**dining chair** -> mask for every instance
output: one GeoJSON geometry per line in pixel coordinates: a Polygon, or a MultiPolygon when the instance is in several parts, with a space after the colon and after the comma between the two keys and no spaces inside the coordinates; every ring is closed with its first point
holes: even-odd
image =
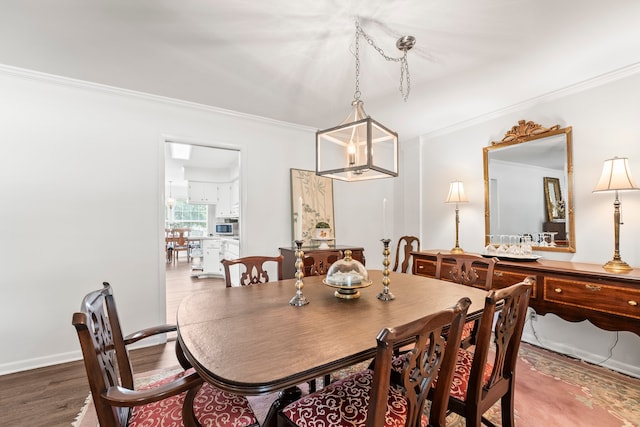
{"type": "Polygon", "coordinates": [[[503,289],[490,291],[486,298],[477,338],[477,342],[473,352],[462,348],[458,349],[458,358],[453,376],[449,405],[450,410],[465,417],[467,426],[480,427],[482,422],[492,425],[482,415],[500,399],[502,427],[514,427],[514,398],[517,357],[532,287],[528,280],[503,289]]]}
{"type": "Polygon", "coordinates": [[[444,426],[453,372],[460,340],[462,325],[471,301],[464,297],[453,307],[423,317],[397,327],[381,329],[376,338],[377,345],[373,369],[365,369],[337,381],[286,406],[278,415],[278,426],[287,426],[310,427],[322,425],[379,427],[384,426],[444,426]],[[400,384],[391,383],[390,374],[395,348],[408,342],[413,342],[413,349],[405,354],[400,368],[400,384]],[[436,377],[437,381],[428,417],[424,413],[426,398],[436,377]],[[442,335],[443,329],[451,327],[448,341],[442,335]]]}
{"type": "MultiPolygon", "coordinates": [[[[444,254],[440,252],[436,254],[436,267],[435,278],[438,279],[452,281],[456,283],[468,286],[478,287],[488,291],[492,289],[495,265],[499,260],[496,257],[488,258],[475,254],[444,254]]],[[[467,348],[475,343],[478,326],[478,320],[466,322],[463,330],[462,337],[462,347],[467,348]]]]}
{"type": "Polygon", "coordinates": [[[161,333],[176,331],[175,325],[165,325],[144,329],[124,337],[122,333],[111,286],[105,282],[102,289],[91,292],[84,297],[80,311],[73,314],[72,323],[76,329],[82,351],[85,368],[99,424],[104,427],[139,426],[143,425],[186,426],[212,425],[231,426],[257,426],[258,422],[248,401],[244,396],[240,396],[220,390],[203,381],[187,361],[181,347],[176,342],[176,352],[179,362],[185,370],[161,379],[145,387],[136,388],[127,346],[148,337],[161,333]]]}
{"type": "Polygon", "coordinates": [[[174,238],[173,242],[173,253],[174,259],[177,263],[179,260],[179,252],[186,252],[187,256],[187,261],[190,261],[190,247],[189,242],[187,238],[191,230],[187,228],[181,228],[179,229],[173,229],[173,234],[174,238]]]}
{"type": "Polygon", "coordinates": [[[265,264],[275,263],[277,271],[277,280],[283,280],[283,274],[282,266],[284,256],[280,255],[278,256],[249,256],[230,260],[224,259],[221,261],[224,267],[226,287],[232,287],[231,272],[229,267],[236,265],[240,265],[240,277],[239,284],[243,286],[269,282],[270,280],[268,272],[265,268],[265,264]]]}
{"type": "Polygon", "coordinates": [[[310,255],[305,254],[303,262],[305,269],[305,275],[309,276],[326,275],[331,265],[336,261],[343,258],[343,252],[340,250],[314,250],[310,255]]]}
{"type": "Polygon", "coordinates": [[[411,251],[420,251],[420,238],[413,236],[402,236],[398,241],[396,252],[395,261],[393,269],[394,272],[398,271],[398,268],[401,267],[401,272],[406,273],[412,265],[411,260],[412,260],[411,251]],[[400,255],[402,252],[402,260],[400,263],[400,255]]]}

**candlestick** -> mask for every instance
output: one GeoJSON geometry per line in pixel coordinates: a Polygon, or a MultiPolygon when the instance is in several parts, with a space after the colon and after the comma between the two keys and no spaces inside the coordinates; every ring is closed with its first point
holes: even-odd
{"type": "Polygon", "coordinates": [[[296,266],[296,272],[295,276],[296,280],[295,286],[296,290],[296,294],[289,302],[289,304],[295,306],[300,307],[305,305],[309,303],[309,300],[303,295],[302,290],[304,285],[302,279],[304,275],[303,267],[304,265],[303,261],[304,253],[301,248],[303,243],[301,240],[295,240],[295,242],[297,249],[295,253],[296,259],[295,268],[296,266]]]}
{"type": "Polygon", "coordinates": [[[302,204],[302,197],[300,196],[299,195],[297,207],[297,211],[298,215],[297,216],[296,228],[295,237],[294,235],[295,240],[302,240],[302,223],[303,219],[302,204]]]}
{"type": "Polygon", "coordinates": [[[387,199],[383,197],[382,212],[383,232],[383,236],[381,236],[385,239],[388,237],[387,232],[387,199]]]}
{"type": "Polygon", "coordinates": [[[383,253],[384,258],[383,263],[384,268],[383,271],[383,278],[382,280],[383,288],[382,292],[377,295],[377,298],[383,301],[390,301],[396,298],[390,291],[388,287],[391,281],[389,277],[390,273],[389,267],[390,263],[389,256],[390,255],[389,244],[391,240],[386,238],[381,240],[384,246],[383,253]]]}

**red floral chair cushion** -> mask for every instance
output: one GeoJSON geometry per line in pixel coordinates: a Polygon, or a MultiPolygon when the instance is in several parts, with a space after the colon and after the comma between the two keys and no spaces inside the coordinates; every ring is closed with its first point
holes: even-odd
{"type": "MultiPolygon", "coordinates": [[[[373,380],[373,371],[366,369],[330,384],[319,391],[305,396],[284,408],[282,414],[294,424],[300,427],[353,426],[364,426],[366,423],[370,392],[373,380]]],[[[385,417],[385,427],[404,427],[407,413],[407,404],[406,400],[400,391],[391,385],[389,391],[387,409],[385,417]]],[[[428,418],[422,413],[421,424],[424,427],[428,426],[428,418]]]]}
{"type": "MultiPolygon", "coordinates": [[[[246,397],[220,390],[205,382],[198,392],[194,401],[194,412],[202,426],[221,427],[232,427],[259,426],[257,419],[246,397]]],[[[133,427],[183,427],[182,416],[182,406],[187,392],[142,406],[134,407],[128,426],[133,427]]],[[[140,390],[153,388],[172,381],[194,371],[190,369],[140,388],[140,390]]]]}
{"type": "Polygon", "coordinates": [[[473,332],[475,324],[475,321],[464,323],[461,337],[462,342],[463,341],[467,339],[470,338],[473,332]]]}
{"type": "MultiPolygon", "coordinates": [[[[455,398],[462,401],[466,401],[466,397],[470,374],[473,361],[474,353],[465,349],[460,348],[458,351],[458,356],[451,385],[450,393],[450,397],[455,398]]],[[[484,375],[483,382],[488,382],[492,372],[493,366],[487,363],[484,370],[484,375]]]]}

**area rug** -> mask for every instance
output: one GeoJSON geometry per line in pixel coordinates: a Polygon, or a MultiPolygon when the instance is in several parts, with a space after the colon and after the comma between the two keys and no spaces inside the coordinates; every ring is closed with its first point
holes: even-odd
{"type": "MultiPolygon", "coordinates": [[[[572,426],[627,427],[640,427],[640,379],[635,379],[601,367],[596,366],[523,343],[520,349],[516,380],[515,413],[517,427],[567,427],[572,426]]],[[[90,395],[83,408],[72,425],[76,427],[97,427],[98,424],[90,395]]],[[[249,398],[255,413],[262,423],[271,403],[276,397],[277,393],[249,398]]],[[[180,368],[158,372],[151,372],[137,378],[136,382],[138,386],[150,383],[180,368]]],[[[500,404],[498,402],[484,416],[497,426],[501,426],[500,404]]],[[[452,413],[447,419],[447,427],[464,427],[464,418],[452,413]]],[[[349,369],[340,371],[335,374],[335,378],[346,376],[351,372],[367,365],[360,365],[349,369]]],[[[300,387],[306,392],[306,384],[300,387]]]]}

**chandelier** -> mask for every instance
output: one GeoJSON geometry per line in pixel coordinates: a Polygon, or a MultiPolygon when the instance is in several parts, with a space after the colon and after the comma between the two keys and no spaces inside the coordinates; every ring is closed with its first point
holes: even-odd
{"type": "Polygon", "coordinates": [[[166,204],[170,210],[175,206],[176,202],[176,201],[172,196],[172,181],[169,181],[169,198],[167,198],[166,203],[166,204]]]}
{"type": "Polygon", "coordinates": [[[365,113],[359,85],[360,66],[359,41],[362,36],[386,61],[401,62],[400,91],[406,102],[410,91],[410,77],[406,53],[415,45],[415,37],[406,35],[397,40],[396,47],[404,53],[398,58],[387,56],[363,30],[356,19],[355,46],[355,63],[356,73],[354,99],[352,103],[352,110],[343,122],[337,126],[316,132],[316,174],[344,181],[358,181],[398,176],[398,134],[370,117],[365,113]]]}

